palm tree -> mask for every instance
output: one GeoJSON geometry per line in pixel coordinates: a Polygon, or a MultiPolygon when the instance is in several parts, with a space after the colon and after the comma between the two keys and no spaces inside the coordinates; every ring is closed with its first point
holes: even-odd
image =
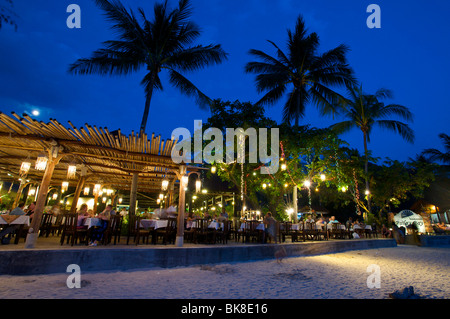
{"type": "Polygon", "coordinates": [[[308,34],[301,14],[297,19],[294,32],[288,30],[287,55],[274,42],[267,41],[276,48],[277,58],[273,57],[259,50],[252,49],[248,52],[263,62],[248,62],[245,68],[246,73],[256,73],[256,86],[259,93],[267,92],[257,103],[271,105],[277,102],[289,89],[288,98],[283,109],[283,121],[290,124],[293,119],[297,127],[299,119],[304,116],[305,107],[308,102],[315,103],[323,115],[333,113],[339,95],[329,88],[334,85],[350,85],[354,83],[353,72],[347,63],[346,56],[349,48],[343,44],[320,55],[316,52],[319,45],[319,36],[315,33],[308,34]]]}
{"type": "Polygon", "coordinates": [[[439,137],[442,141],[444,145],[445,151],[445,153],[440,151],[436,149],[427,149],[422,152],[421,155],[428,157],[430,161],[436,161],[434,160],[440,161],[445,164],[450,164],[450,136],[444,133],[440,133],[439,137]]]}
{"type": "MultiPolygon", "coordinates": [[[[406,124],[396,120],[389,119],[390,116],[394,115],[411,122],[413,119],[413,115],[406,106],[395,104],[391,104],[385,105],[381,100],[393,97],[392,92],[386,89],[379,89],[374,95],[364,94],[361,86],[353,86],[348,88],[349,98],[343,98],[340,103],[341,113],[347,120],[333,125],[330,127],[338,133],[342,133],[347,132],[354,128],[359,128],[363,134],[365,159],[365,178],[366,190],[369,191],[368,160],[369,153],[367,144],[370,142],[370,134],[374,126],[376,126],[396,132],[404,139],[408,142],[413,143],[414,139],[414,131],[406,124]]],[[[370,213],[370,196],[368,196],[368,207],[370,213]]]]}
{"type": "Polygon", "coordinates": [[[189,20],[192,12],[189,0],[179,0],[178,7],[171,11],[167,8],[167,0],[163,3],[155,3],[154,8],[154,15],[153,20],[148,20],[142,8],[138,9],[141,22],[137,19],[133,11],[127,11],[119,1],[95,0],[96,4],[103,10],[107,20],[113,23],[112,29],[117,32],[118,39],[103,42],[104,47],[93,52],[92,57],[87,59],[79,59],[69,67],[69,72],[76,74],[126,75],[146,67],[146,73],[141,82],[145,89],[146,99],[140,130],[144,132],[146,127],[153,90],[164,90],[159,75],[163,69],[167,70],[169,77],[169,82],[187,96],[194,97],[202,109],[210,105],[211,100],[179,72],[194,71],[213,64],[218,64],[228,57],[220,45],[211,44],[206,46],[199,45],[191,46],[194,40],[199,37],[200,33],[198,26],[193,22],[189,20]]]}

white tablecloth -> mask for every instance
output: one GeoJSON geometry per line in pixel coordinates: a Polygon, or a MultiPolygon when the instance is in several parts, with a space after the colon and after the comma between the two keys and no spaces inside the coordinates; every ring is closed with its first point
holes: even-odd
{"type": "MultiPolygon", "coordinates": [[[[372,229],[371,225],[365,225],[365,229],[368,230],[372,230],[372,229]]],[[[353,229],[355,230],[358,229],[363,229],[358,225],[354,225],[353,229]]]]}
{"type": "MultiPolygon", "coordinates": [[[[242,223],[240,227],[240,231],[243,231],[245,229],[249,229],[250,224],[248,223],[242,223]]],[[[255,228],[258,230],[265,230],[265,226],[264,223],[259,223],[257,227],[255,228]]]]}
{"type": "Polygon", "coordinates": [[[167,218],[166,220],[146,219],[141,219],[140,224],[140,226],[146,229],[153,228],[155,229],[167,227],[168,223],[168,222],[167,218]]]}
{"type": "Polygon", "coordinates": [[[208,226],[208,228],[213,228],[217,230],[220,228],[223,228],[223,223],[215,222],[217,221],[212,221],[208,226]]]}
{"type": "MultiPolygon", "coordinates": [[[[342,224],[338,224],[337,227],[337,229],[343,230],[347,229],[344,227],[346,226],[342,224]]],[[[328,230],[332,230],[332,224],[327,224],[327,228],[328,230]]]]}
{"type": "Polygon", "coordinates": [[[95,226],[101,226],[102,224],[100,219],[98,218],[86,218],[84,221],[84,225],[88,227],[88,229],[95,226]]]}
{"type": "MultiPolygon", "coordinates": [[[[18,225],[23,224],[27,226],[30,226],[30,217],[28,216],[23,215],[19,215],[16,219],[9,223],[4,219],[3,219],[0,214],[0,224],[5,225],[18,225]]],[[[9,216],[16,216],[14,215],[6,215],[9,216]]]]}

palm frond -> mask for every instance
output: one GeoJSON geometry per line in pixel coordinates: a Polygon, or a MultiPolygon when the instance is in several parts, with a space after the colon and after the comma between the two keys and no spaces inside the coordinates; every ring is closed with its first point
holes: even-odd
{"type": "Polygon", "coordinates": [[[387,129],[395,132],[399,134],[402,138],[406,140],[407,142],[412,143],[414,142],[415,136],[414,131],[406,124],[398,121],[392,120],[379,120],[375,122],[379,127],[387,129]]]}
{"type": "Polygon", "coordinates": [[[211,106],[212,100],[199,90],[195,85],[182,75],[176,71],[172,69],[169,70],[170,80],[169,78],[170,83],[180,90],[181,93],[186,95],[186,96],[195,98],[196,102],[200,107],[202,109],[206,110],[211,106]]]}

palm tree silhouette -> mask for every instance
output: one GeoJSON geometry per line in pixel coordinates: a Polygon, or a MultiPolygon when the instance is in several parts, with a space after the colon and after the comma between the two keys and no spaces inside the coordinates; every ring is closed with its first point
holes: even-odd
{"type": "MultiPolygon", "coordinates": [[[[341,115],[348,120],[332,125],[331,128],[340,134],[349,131],[354,128],[358,128],[363,132],[365,163],[365,178],[366,190],[369,191],[368,160],[369,153],[367,144],[370,142],[370,134],[374,126],[377,126],[397,133],[408,142],[413,143],[414,139],[414,131],[406,124],[396,120],[389,119],[392,115],[397,116],[407,121],[413,122],[413,115],[407,107],[397,104],[391,104],[385,105],[381,100],[393,97],[392,92],[386,89],[380,89],[374,94],[364,94],[362,86],[353,86],[348,88],[349,98],[344,98],[340,101],[341,115]]],[[[370,196],[368,196],[368,205],[370,213],[370,196]]]]}
{"type": "Polygon", "coordinates": [[[273,57],[259,50],[252,49],[248,52],[262,62],[248,62],[245,67],[245,72],[256,74],[256,86],[259,93],[267,92],[257,103],[271,105],[275,103],[289,90],[288,98],[283,109],[283,121],[290,124],[293,119],[297,127],[300,118],[304,116],[306,104],[311,101],[318,107],[322,115],[334,113],[339,95],[329,88],[334,85],[350,85],[355,83],[352,70],[347,63],[346,56],[348,49],[346,45],[341,45],[318,56],[319,36],[314,32],[307,35],[304,18],[300,15],[297,19],[294,31],[288,30],[287,55],[274,42],[268,41],[276,48],[277,58],[273,57]]]}
{"type": "Polygon", "coordinates": [[[141,82],[145,89],[146,98],[144,111],[140,128],[141,132],[145,132],[153,90],[164,90],[158,73],[165,69],[169,74],[169,82],[187,96],[194,97],[201,108],[207,108],[212,101],[181,73],[198,70],[207,66],[220,63],[228,57],[220,45],[211,44],[206,46],[201,45],[191,46],[194,40],[199,37],[200,33],[198,26],[193,22],[189,20],[192,12],[189,0],[179,0],[178,7],[171,11],[167,8],[167,1],[154,4],[154,20],[148,20],[142,8],[138,9],[141,22],[138,20],[132,10],[127,11],[120,1],[95,0],[96,4],[103,10],[107,20],[113,23],[112,29],[117,33],[119,39],[102,42],[104,47],[93,52],[92,57],[79,59],[69,67],[69,72],[75,74],[126,75],[146,67],[147,72],[141,82]]]}
{"type": "Polygon", "coordinates": [[[420,154],[426,157],[431,161],[440,161],[445,164],[450,164],[450,136],[444,133],[440,133],[439,137],[442,141],[444,145],[445,151],[445,153],[433,148],[429,149],[426,149],[420,154]]]}

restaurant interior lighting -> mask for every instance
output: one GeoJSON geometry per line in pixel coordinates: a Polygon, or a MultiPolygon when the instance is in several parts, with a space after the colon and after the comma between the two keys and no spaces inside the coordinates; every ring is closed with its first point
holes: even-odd
{"type": "Polygon", "coordinates": [[[21,167],[19,171],[19,173],[21,176],[25,176],[28,173],[31,166],[31,163],[27,162],[22,162],[21,167]]]}
{"type": "Polygon", "coordinates": [[[76,176],[76,165],[72,164],[68,166],[67,174],[67,178],[70,179],[74,179],[76,176]]]}
{"type": "Polygon", "coordinates": [[[93,190],[93,192],[94,196],[98,196],[100,193],[101,185],[99,184],[95,184],[93,190]]]}
{"type": "Polygon", "coordinates": [[[119,204],[122,203],[123,199],[121,196],[118,200],[119,204]]]}
{"type": "Polygon", "coordinates": [[[169,181],[166,179],[165,178],[162,182],[162,190],[165,191],[168,189],[169,181]]]}
{"type": "Polygon", "coordinates": [[[46,169],[47,164],[48,160],[47,156],[44,155],[46,154],[41,154],[37,157],[35,165],[35,169],[38,170],[42,171],[46,169]]]}
{"type": "Polygon", "coordinates": [[[215,174],[216,172],[216,168],[217,167],[213,166],[211,168],[211,173],[215,174]]]}
{"type": "Polygon", "coordinates": [[[36,193],[36,189],[37,188],[31,187],[28,192],[28,196],[34,196],[36,193]]]}
{"type": "Polygon", "coordinates": [[[309,180],[305,180],[303,184],[305,187],[309,188],[311,186],[311,182],[309,180]]]}
{"type": "Polygon", "coordinates": [[[52,195],[52,199],[55,200],[57,199],[58,195],[59,194],[55,193],[52,195]]]}
{"type": "Polygon", "coordinates": [[[202,184],[200,180],[197,180],[196,183],[196,191],[197,193],[201,191],[201,188],[202,184]]]}
{"type": "Polygon", "coordinates": [[[281,166],[282,171],[283,170],[286,170],[287,168],[286,164],[284,162],[281,166]]]}
{"type": "Polygon", "coordinates": [[[189,177],[185,175],[186,176],[182,176],[181,181],[183,186],[187,186],[189,179],[189,177]]]}
{"type": "Polygon", "coordinates": [[[90,187],[84,187],[84,193],[83,194],[87,196],[88,194],[89,196],[90,191],[90,187]]]}
{"type": "Polygon", "coordinates": [[[65,182],[62,182],[61,192],[63,193],[63,192],[67,191],[69,184],[67,181],[63,181],[65,182]]]}

